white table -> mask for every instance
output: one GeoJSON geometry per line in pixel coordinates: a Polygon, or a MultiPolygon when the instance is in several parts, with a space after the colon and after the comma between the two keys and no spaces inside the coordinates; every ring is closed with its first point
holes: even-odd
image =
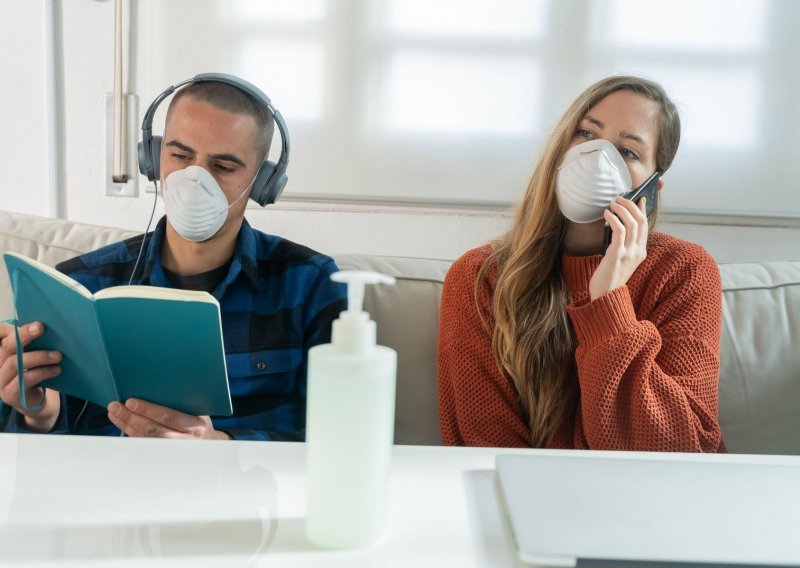
{"type": "MultiPolygon", "coordinates": [[[[320,550],[304,541],[305,490],[305,444],[288,443],[182,441],[0,434],[0,565],[48,566],[315,566],[356,568],[363,566],[462,566],[519,567],[519,563],[498,499],[493,472],[495,454],[509,450],[469,448],[394,447],[390,530],[383,540],[367,548],[353,551],[320,550]]],[[[797,462],[797,458],[710,455],[695,459],[747,461],[797,462]]],[[[657,454],[654,459],[686,459],[678,454],[657,454]]],[[[600,452],[578,452],[589,459],[600,452]]],[[[547,450],[514,450],[521,453],[547,450]]]]}
{"type": "Polygon", "coordinates": [[[387,537],[371,547],[354,551],[317,550],[304,539],[305,489],[305,444],[290,443],[216,442],[47,436],[1,434],[0,439],[0,564],[26,561],[26,566],[327,566],[516,566],[516,554],[501,522],[493,485],[494,450],[396,446],[393,465],[391,522],[387,537]]]}

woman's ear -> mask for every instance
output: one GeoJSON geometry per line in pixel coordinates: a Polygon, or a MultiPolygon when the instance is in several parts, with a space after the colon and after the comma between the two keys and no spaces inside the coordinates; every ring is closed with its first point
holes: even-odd
{"type": "Polygon", "coordinates": [[[663,179],[659,179],[658,183],[657,190],[659,193],[661,191],[664,185],[664,183],[663,179]]]}

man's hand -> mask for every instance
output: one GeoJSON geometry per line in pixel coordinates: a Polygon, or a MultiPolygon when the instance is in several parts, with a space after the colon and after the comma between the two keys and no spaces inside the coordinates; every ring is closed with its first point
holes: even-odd
{"type": "Polygon", "coordinates": [[[214,429],[209,416],[194,416],[138,399],[130,398],[123,405],[116,401],[108,404],[108,416],[110,421],[127,435],[133,437],[152,437],[230,440],[230,436],[214,429]]]}
{"type": "MultiPolygon", "coordinates": [[[[46,391],[39,385],[43,381],[61,374],[61,369],[58,365],[62,358],[61,352],[38,350],[23,353],[24,383],[26,400],[31,410],[22,408],[18,378],[17,347],[14,326],[10,324],[0,323],[0,399],[25,417],[26,426],[32,430],[40,432],[48,432],[53,428],[60,412],[60,394],[51,390],[46,391]],[[37,408],[43,400],[43,396],[47,397],[42,406],[37,408]]],[[[24,349],[31,341],[44,333],[44,325],[40,322],[33,322],[19,328],[20,341],[24,349]]]]}
{"type": "Polygon", "coordinates": [[[646,247],[648,235],[648,222],[645,212],[645,198],[640,199],[638,204],[619,196],[604,213],[604,217],[612,229],[611,243],[598,267],[591,278],[589,286],[590,297],[593,300],[627,283],[630,277],[646,257],[646,247]]]}

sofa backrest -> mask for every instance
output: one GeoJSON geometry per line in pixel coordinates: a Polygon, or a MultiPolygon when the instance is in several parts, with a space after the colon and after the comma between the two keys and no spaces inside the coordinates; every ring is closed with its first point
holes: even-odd
{"type": "MultiPolygon", "coordinates": [[[[720,423],[730,452],[800,454],[800,280],[800,262],[787,262],[725,264],[720,266],[723,285],[723,327],[721,349],[720,400],[720,423]]],[[[364,305],[378,324],[378,342],[398,351],[398,373],[395,442],[401,444],[437,445],[441,443],[437,406],[436,344],[442,283],[451,261],[360,255],[333,255],[342,269],[373,270],[394,276],[397,280],[396,286],[368,286],[364,305]]],[[[0,212],[0,252],[12,250],[51,264],[134,234],[129,231],[52,219],[0,212]]],[[[0,320],[12,314],[10,291],[4,265],[0,262],[0,320]]]]}
{"type": "MultiPolygon", "coordinates": [[[[68,259],[110,243],[125,239],[137,233],[131,231],[64,220],[53,219],[4,211],[0,211],[0,253],[15,252],[37,260],[51,266],[68,259]]],[[[0,260],[0,320],[13,317],[13,302],[5,263],[0,260]]]]}

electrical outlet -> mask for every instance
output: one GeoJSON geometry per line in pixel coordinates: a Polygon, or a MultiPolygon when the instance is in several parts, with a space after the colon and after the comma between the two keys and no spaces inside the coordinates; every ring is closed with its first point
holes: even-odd
{"type": "Polygon", "coordinates": [[[125,94],[125,141],[126,145],[124,169],[127,175],[127,181],[119,183],[112,180],[114,141],[114,120],[113,93],[105,93],[103,97],[105,105],[105,168],[104,175],[106,196],[123,197],[137,197],[139,178],[137,145],[139,129],[138,124],[138,97],[133,94],[125,94]]]}

